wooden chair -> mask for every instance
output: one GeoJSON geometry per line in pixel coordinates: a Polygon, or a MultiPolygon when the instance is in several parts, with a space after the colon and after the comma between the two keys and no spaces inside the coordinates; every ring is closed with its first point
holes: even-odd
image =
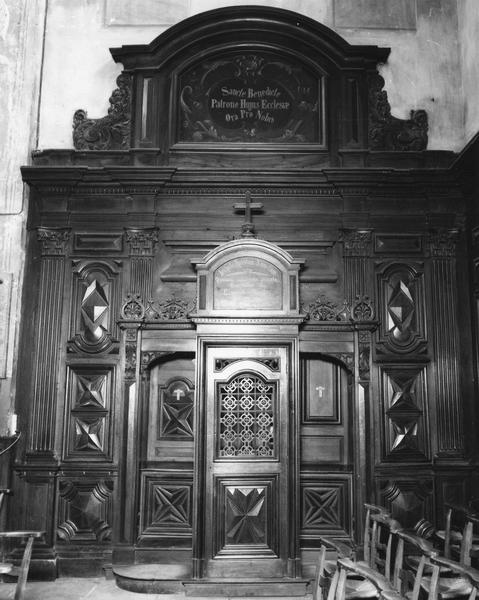
{"type": "MultiPolygon", "coordinates": [[[[5,560],[6,553],[5,550],[6,541],[10,539],[27,539],[20,567],[18,571],[18,577],[14,596],[14,600],[23,600],[25,592],[26,585],[32,552],[34,540],[42,537],[45,532],[41,531],[0,531],[1,547],[0,575],[11,574],[15,571],[15,567],[12,563],[5,560]]],[[[4,501],[6,495],[11,495],[11,491],[5,488],[0,490],[0,512],[3,505],[4,501]]]]}
{"type": "Polygon", "coordinates": [[[469,580],[464,574],[465,567],[449,559],[438,557],[438,550],[429,542],[404,530],[394,532],[398,539],[392,584],[395,590],[400,592],[407,600],[419,600],[422,589],[429,600],[450,600],[467,599],[472,591],[472,586],[469,580]],[[406,544],[414,548],[420,557],[417,569],[412,569],[405,558],[406,554],[405,549],[406,544]],[[444,576],[440,570],[445,567],[449,572],[444,576]]]}
{"type": "Polygon", "coordinates": [[[392,533],[399,524],[390,518],[388,511],[377,506],[367,504],[366,511],[362,561],[352,560],[353,552],[348,554],[334,541],[323,538],[313,590],[313,600],[321,600],[328,589],[328,599],[338,597],[351,598],[377,598],[378,588],[385,589],[390,587],[388,582],[391,566],[391,539],[392,533]],[[335,561],[326,561],[326,551],[331,548],[335,550],[337,556],[335,561]],[[368,573],[368,577],[364,577],[358,573],[358,569],[368,573]],[[387,530],[386,536],[383,533],[387,530]],[[385,536],[387,541],[383,541],[385,536]]]}

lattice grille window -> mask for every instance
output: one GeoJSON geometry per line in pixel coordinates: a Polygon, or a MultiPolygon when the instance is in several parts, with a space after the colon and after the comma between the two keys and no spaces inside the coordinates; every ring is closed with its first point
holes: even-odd
{"type": "Polygon", "coordinates": [[[276,384],[267,382],[256,375],[249,373],[244,373],[235,377],[228,382],[219,384],[218,389],[219,422],[218,426],[219,436],[219,457],[238,457],[259,458],[275,456],[275,416],[276,384]]]}

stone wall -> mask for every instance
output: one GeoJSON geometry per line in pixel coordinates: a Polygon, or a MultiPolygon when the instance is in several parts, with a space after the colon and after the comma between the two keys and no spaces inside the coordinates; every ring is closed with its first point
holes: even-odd
{"type": "Polygon", "coordinates": [[[19,323],[21,286],[23,274],[26,214],[24,192],[19,167],[30,162],[30,152],[37,144],[37,124],[39,91],[40,85],[43,32],[46,0],[0,0],[0,129],[1,133],[0,154],[0,436],[5,436],[13,426],[10,416],[14,411],[13,406],[15,366],[15,349],[19,323]]]}
{"type": "Polygon", "coordinates": [[[459,32],[459,38],[461,46],[461,55],[463,80],[462,95],[465,106],[464,123],[464,138],[466,142],[479,132],[479,111],[477,105],[477,100],[479,97],[479,78],[478,71],[479,43],[478,35],[479,15],[479,3],[475,0],[458,0],[459,32]]]}

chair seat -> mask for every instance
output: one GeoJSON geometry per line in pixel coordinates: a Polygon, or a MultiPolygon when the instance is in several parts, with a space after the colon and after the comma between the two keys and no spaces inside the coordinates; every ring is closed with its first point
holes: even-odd
{"type": "MultiPolygon", "coordinates": [[[[414,572],[417,572],[421,558],[420,556],[406,556],[405,561],[406,565],[414,572]]],[[[447,567],[440,567],[440,576],[446,577],[452,574],[452,570],[447,567]]],[[[432,565],[426,563],[424,566],[423,574],[427,576],[431,576],[433,571],[432,565]]]]}
{"type": "MultiPolygon", "coordinates": [[[[472,589],[472,585],[466,580],[460,577],[452,577],[448,578],[440,579],[438,583],[438,600],[447,599],[453,600],[468,596],[472,589]]],[[[431,588],[431,578],[426,577],[422,579],[421,584],[422,587],[428,594],[431,588]]]]}
{"type": "Polygon", "coordinates": [[[373,584],[366,580],[360,579],[354,579],[348,577],[346,580],[346,587],[345,591],[346,598],[351,599],[362,599],[377,598],[379,597],[379,593],[377,589],[373,584]]]}

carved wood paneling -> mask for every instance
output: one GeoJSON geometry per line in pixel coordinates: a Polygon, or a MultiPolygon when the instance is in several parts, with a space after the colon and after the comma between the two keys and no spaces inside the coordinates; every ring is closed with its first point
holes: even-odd
{"type": "Polygon", "coordinates": [[[146,545],[162,544],[161,540],[173,540],[177,538],[177,542],[172,541],[173,545],[182,544],[179,540],[191,538],[192,530],[192,478],[180,473],[174,475],[151,471],[142,473],[141,505],[142,509],[139,535],[141,544],[146,545]]]}
{"type": "Polygon", "coordinates": [[[319,540],[321,535],[349,535],[351,531],[351,517],[350,513],[351,507],[350,497],[351,493],[350,480],[337,477],[330,477],[325,480],[318,476],[301,479],[301,539],[306,540],[319,540]]]}
{"type": "Polygon", "coordinates": [[[426,401],[426,385],[425,370],[423,366],[404,366],[392,365],[381,369],[382,377],[382,391],[384,434],[384,442],[383,459],[390,461],[424,461],[429,459],[430,453],[430,444],[428,432],[428,413],[426,401]]]}
{"type": "Polygon", "coordinates": [[[380,307],[380,316],[379,341],[376,348],[379,359],[400,355],[421,354],[425,355],[427,351],[425,301],[424,290],[424,267],[422,263],[392,263],[381,267],[378,271],[378,282],[379,286],[378,295],[380,307]]]}
{"type": "Polygon", "coordinates": [[[117,321],[120,304],[122,277],[122,262],[98,261],[79,261],[75,260],[73,264],[73,276],[69,352],[84,352],[90,354],[98,354],[117,350],[117,342],[119,333],[117,321]]]}
{"type": "Polygon", "coordinates": [[[110,412],[113,405],[112,398],[114,387],[114,366],[76,365],[67,366],[67,396],[65,422],[65,440],[64,459],[69,459],[89,462],[110,459],[112,451],[110,430],[112,419],[110,412]]]}
{"type": "Polygon", "coordinates": [[[86,478],[81,480],[71,479],[64,479],[59,482],[58,517],[57,536],[60,541],[66,543],[108,543],[111,537],[113,481],[108,479],[97,480],[86,478]]]}
{"type": "Polygon", "coordinates": [[[34,366],[32,399],[28,448],[28,454],[52,454],[54,447],[56,408],[56,383],[58,374],[60,354],[62,329],[64,286],[64,258],[70,237],[70,231],[65,229],[39,229],[38,234],[42,255],[40,269],[38,313],[36,324],[36,338],[34,344],[35,359],[34,366]]]}
{"type": "Polygon", "coordinates": [[[392,513],[393,517],[399,521],[406,528],[412,528],[419,520],[424,519],[431,520],[432,516],[433,500],[433,482],[430,476],[418,473],[409,478],[399,479],[392,478],[383,480],[379,482],[379,498],[380,504],[388,508],[392,513]]]}
{"type": "Polygon", "coordinates": [[[218,477],[215,482],[216,496],[216,514],[217,522],[215,555],[220,556],[233,555],[237,556],[244,555],[273,556],[278,554],[278,531],[279,523],[275,517],[278,513],[277,497],[276,493],[277,481],[276,476],[266,477],[244,477],[224,479],[218,477]]]}
{"type": "Polygon", "coordinates": [[[158,431],[157,439],[176,439],[183,440],[187,439],[192,440],[194,435],[193,426],[194,386],[187,378],[175,378],[170,380],[164,385],[160,385],[160,399],[158,431]]]}

